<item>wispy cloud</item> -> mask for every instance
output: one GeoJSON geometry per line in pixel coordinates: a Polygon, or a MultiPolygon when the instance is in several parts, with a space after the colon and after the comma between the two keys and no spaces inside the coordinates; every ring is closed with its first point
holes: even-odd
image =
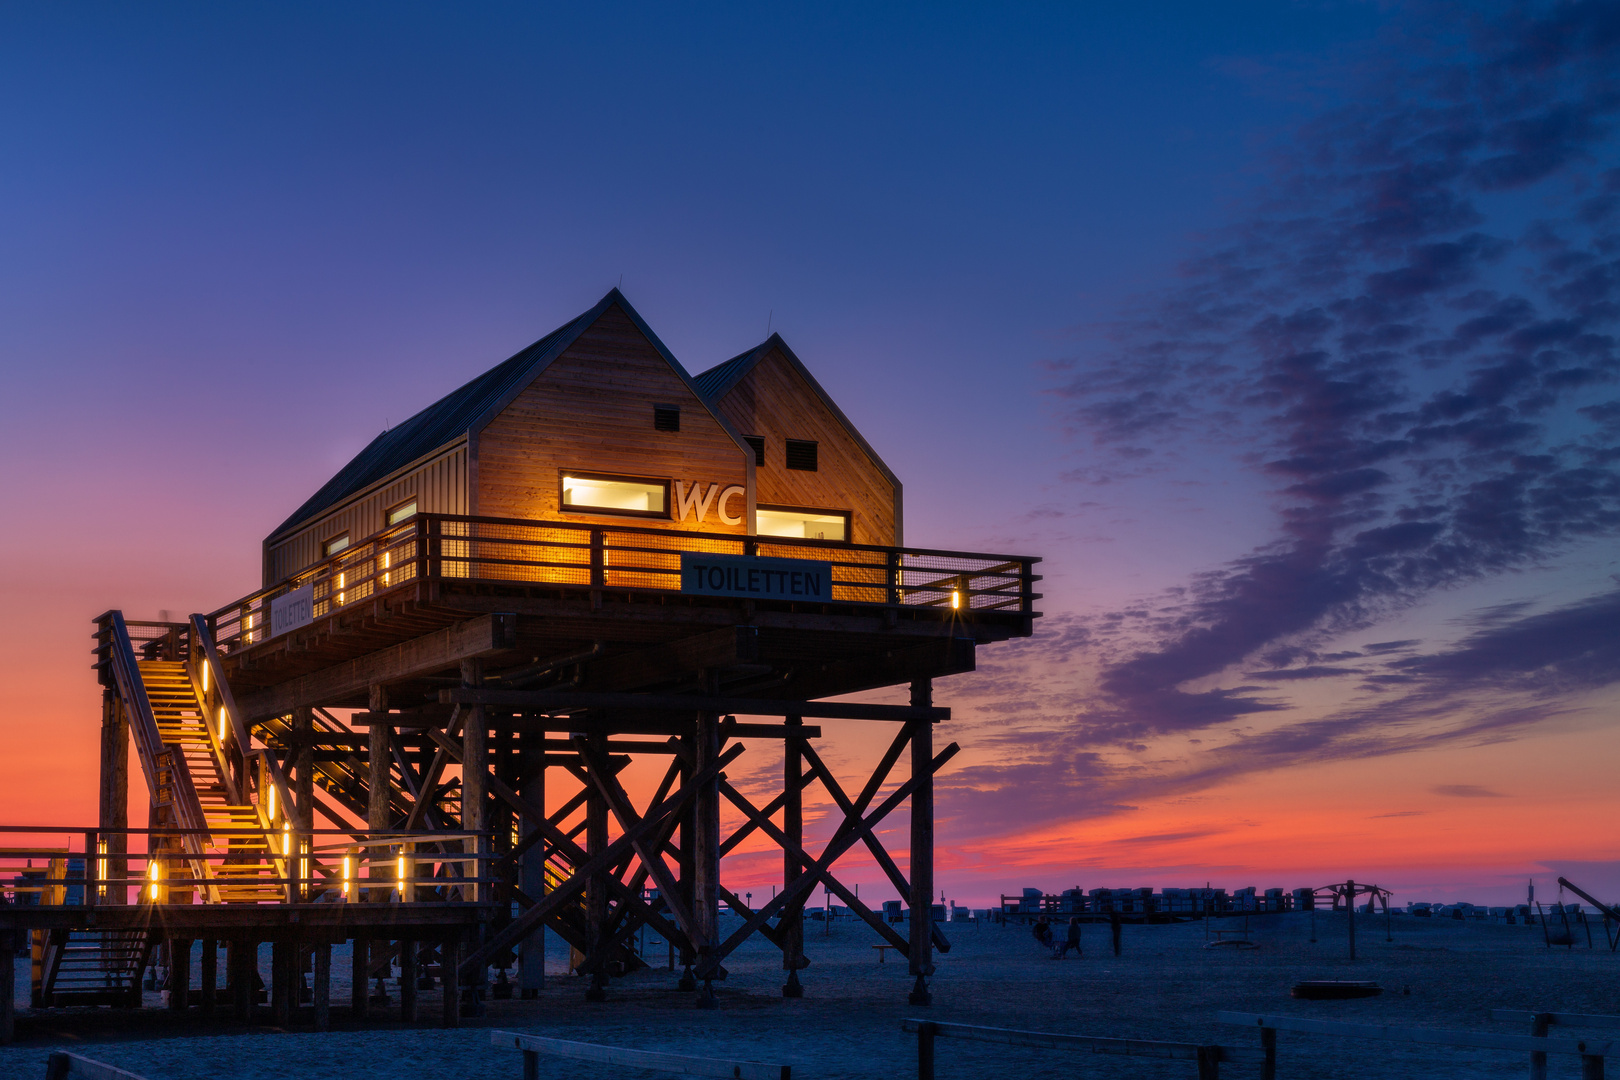
{"type": "Polygon", "coordinates": [[[1504,794],[1479,785],[1467,784],[1453,784],[1449,785],[1435,785],[1429,789],[1434,794],[1446,797],[1463,798],[1506,798],[1504,794]]]}
{"type": "MultiPolygon", "coordinates": [[[[992,734],[1000,761],[963,769],[946,784],[960,827],[989,831],[1014,825],[996,800],[1019,790],[1018,823],[1102,815],[1273,768],[1507,740],[1575,712],[1574,695],[1620,682],[1620,591],[1549,609],[1531,600],[1477,611],[1451,644],[1404,638],[1343,646],[1344,639],[1444,590],[1540,563],[1578,542],[1620,531],[1620,147],[1620,5],[1571,3],[1516,7],[1490,20],[1449,7],[1405,16],[1397,45],[1359,69],[1336,107],[1285,139],[1265,200],[1186,263],[1175,291],[1147,300],[1130,320],[1089,332],[1093,344],[1061,366],[1052,390],[1085,455],[1071,477],[1078,484],[1150,477],[1189,454],[1224,453],[1268,482],[1278,511],[1272,539],[1163,595],[1095,617],[1048,620],[1041,637],[986,665],[976,691],[985,704],[1018,702],[992,734]]],[[[1434,789],[1454,797],[1488,797],[1463,783],[1434,789]]]]}
{"type": "MultiPolygon", "coordinates": [[[[1291,141],[1269,199],[1186,268],[1181,286],[1109,332],[1106,345],[1074,358],[1069,380],[1054,388],[1098,471],[1148,471],[1180,446],[1224,444],[1270,480],[1279,506],[1276,538],[1166,598],[1143,617],[1103,624],[1141,644],[1105,667],[1099,687],[1117,707],[1094,734],[1115,740],[1191,731],[1287,707],[1273,691],[1194,684],[1288,646],[1293,654],[1245,677],[1271,685],[1360,673],[1320,662],[1310,643],[1357,628],[1447,587],[1531,563],[1575,541],[1620,528],[1620,451],[1608,429],[1620,420],[1613,384],[1620,375],[1620,166],[1611,132],[1620,108],[1620,15],[1612,4],[1563,4],[1476,23],[1465,41],[1365,68],[1351,104],[1313,121],[1291,141]]],[[[1368,652],[1408,649],[1414,642],[1383,642],[1368,652]]]]}

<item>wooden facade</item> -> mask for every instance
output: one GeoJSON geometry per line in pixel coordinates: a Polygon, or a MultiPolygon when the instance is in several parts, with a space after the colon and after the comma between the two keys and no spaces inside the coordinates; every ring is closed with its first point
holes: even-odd
{"type": "Polygon", "coordinates": [[[670,941],[700,1007],[714,1007],[726,956],[756,933],[782,951],[786,998],[806,993],[804,911],[816,889],[832,895],[910,962],[913,1004],[928,1004],[934,953],[950,948],[943,928],[921,917],[902,935],[836,877],[838,859],[861,847],[915,911],[929,912],[934,891],[933,777],[960,749],[936,736],[935,679],[974,670],[978,647],[1033,633],[1037,558],[904,547],[900,483],[779,337],[692,378],[616,290],[594,308],[377,439],[266,539],[263,587],[184,623],[129,623],[115,610],[96,619],[96,662],[104,694],[100,824],[83,838],[78,909],[67,885],[43,884],[49,909],[9,908],[0,931],[32,934],[36,997],[46,1003],[129,1003],[155,950],[187,956],[193,940],[235,941],[226,976],[239,1015],[252,1012],[241,947],[278,941],[271,1014],[283,1020],[298,1001],[287,980],[311,949],[317,978],[332,941],[355,940],[354,1013],[368,1015],[367,979],[399,977],[402,1016],[413,1020],[419,966],[439,971],[447,1024],[517,968],[524,997],[543,991],[545,927],[567,940],[592,998],[640,962],[629,944],[643,926],[670,941]],[[861,787],[846,790],[817,750],[822,717],[885,724],[893,735],[861,787]],[[756,833],[782,849],[782,888],[754,911],[724,884],[724,856],[756,833]],[[729,784],[723,770],[745,752],[781,764],[782,792],[763,802],[729,784]],[[759,527],[772,507],[849,523],[837,538],[759,527]],[[132,744],[152,799],[149,829],[125,821],[132,744]],[[881,822],[903,807],[910,813],[910,849],[904,870],[879,840],[881,822]],[[628,502],[559,501],[568,477],[615,484],[628,502]],[[629,793],[617,777],[630,760],[652,758],[663,778],[652,792],[629,793]],[[836,808],[831,835],[806,836],[804,804],[813,787],[836,808]],[[910,689],[909,706],[864,705],[824,700],[896,684],[910,689]],[[94,987],[74,982],[72,963],[91,963],[94,987]]]}

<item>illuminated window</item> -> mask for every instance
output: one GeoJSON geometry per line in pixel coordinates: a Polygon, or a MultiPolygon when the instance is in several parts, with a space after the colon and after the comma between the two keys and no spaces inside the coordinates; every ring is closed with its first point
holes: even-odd
{"type": "Polygon", "coordinates": [[[564,473],[561,479],[561,506],[564,511],[668,517],[669,481],[636,478],[564,473]]]}
{"type": "Polygon", "coordinates": [[[394,526],[416,515],[418,511],[416,498],[413,498],[387,511],[385,519],[388,527],[394,526]]]}
{"type": "Polygon", "coordinates": [[[331,557],[350,547],[350,538],[349,533],[345,532],[324,542],[322,546],[322,557],[331,557]]]}
{"type": "Polygon", "coordinates": [[[818,446],[817,441],[788,439],[786,443],[785,452],[786,466],[789,470],[804,471],[818,471],[818,446]]]}
{"type": "Polygon", "coordinates": [[[763,437],[753,436],[743,436],[744,440],[753,450],[756,467],[763,467],[765,463],[765,441],[763,437]]]}
{"type": "Polygon", "coordinates": [[[850,515],[846,512],[776,507],[761,507],[756,510],[757,535],[848,542],[850,538],[850,515]]]}

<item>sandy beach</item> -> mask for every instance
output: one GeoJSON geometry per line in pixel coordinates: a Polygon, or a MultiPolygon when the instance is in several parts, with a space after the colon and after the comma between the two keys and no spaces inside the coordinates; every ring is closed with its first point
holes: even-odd
{"type": "MultiPolygon", "coordinates": [[[[732,956],[717,1012],[698,1011],[664,968],[662,944],[648,946],[654,967],[612,984],[607,1003],[585,1003],[582,983],[561,973],[565,951],[552,949],[554,973],[541,1001],[490,1001],[487,1015],[448,1032],[426,1022],[407,1028],[382,1009],[382,1018],[359,1029],[345,1019],[346,980],[334,980],[334,1032],[314,1034],[307,1014],[286,1029],[173,1017],[148,993],[149,1008],[138,1014],[98,1010],[22,1011],[16,1044],[0,1050],[0,1074],[39,1078],[51,1049],[68,1048],[158,1080],[201,1078],[345,1078],[418,1068],[445,1079],[521,1076],[518,1054],[489,1046],[490,1027],[587,1041],[792,1064],[794,1076],[836,1078],[913,1076],[915,1042],[899,1030],[906,1017],[1104,1036],[1258,1045],[1257,1034],[1214,1021],[1216,1010],[1260,1011],[1367,1023],[1524,1033],[1524,1028],[1489,1020],[1492,1008],[1615,1013],[1620,955],[1596,948],[1546,949],[1539,928],[1395,917],[1388,940],[1383,916],[1358,916],[1358,961],[1346,957],[1344,915],[1318,914],[1315,945],[1305,913],[1253,918],[1254,950],[1206,949],[1202,923],[1124,927],[1122,956],[1113,956],[1105,926],[1086,926],[1083,956],[1054,962],[1022,926],[952,924],[953,949],[939,959],[931,1010],[909,1007],[907,966],[893,955],[878,963],[875,934],[861,924],[809,925],[804,999],[782,1000],[779,956],[758,938],[732,956]],[[1377,998],[1340,1002],[1295,1001],[1287,994],[1292,983],[1307,978],[1378,980],[1386,990],[1377,998]]],[[[1278,1039],[1280,1077],[1520,1077],[1527,1069],[1522,1053],[1403,1046],[1285,1033],[1278,1039]]],[[[1190,1063],[1043,1052],[941,1040],[939,1075],[956,1079],[1070,1073],[1099,1077],[1192,1077],[1190,1063]]],[[[555,1062],[551,1074],[593,1078],[633,1074],[555,1062]]],[[[438,1017],[438,993],[423,992],[421,1017],[438,1017]]],[[[1576,1060],[1553,1058],[1552,1075],[1577,1075],[1576,1060]]],[[[1223,1076],[1258,1074],[1254,1067],[1225,1066],[1223,1076]]],[[[26,1002],[26,967],[19,963],[19,1002],[26,1002]]],[[[339,955],[333,970],[347,972],[346,957],[339,955]]]]}

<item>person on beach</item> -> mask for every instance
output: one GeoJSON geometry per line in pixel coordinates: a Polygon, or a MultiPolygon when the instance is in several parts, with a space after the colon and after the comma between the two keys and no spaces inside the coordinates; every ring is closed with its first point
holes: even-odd
{"type": "Polygon", "coordinates": [[[1047,916],[1041,915],[1032,928],[1032,933],[1036,941],[1044,948],[1051,949],[1054,945],[1054,936],[1047,916]]]}
{"type": "Polygon", "coordinates": [[[1070,918],[1067,930],[1067,935],[1063,944],[1055,951],[1054,958],[1063,960],[1070,949],[1074,950],[1077,956],[1083,955],[1080,942],[1081,927],[1079,916],[1070,918]]]}

